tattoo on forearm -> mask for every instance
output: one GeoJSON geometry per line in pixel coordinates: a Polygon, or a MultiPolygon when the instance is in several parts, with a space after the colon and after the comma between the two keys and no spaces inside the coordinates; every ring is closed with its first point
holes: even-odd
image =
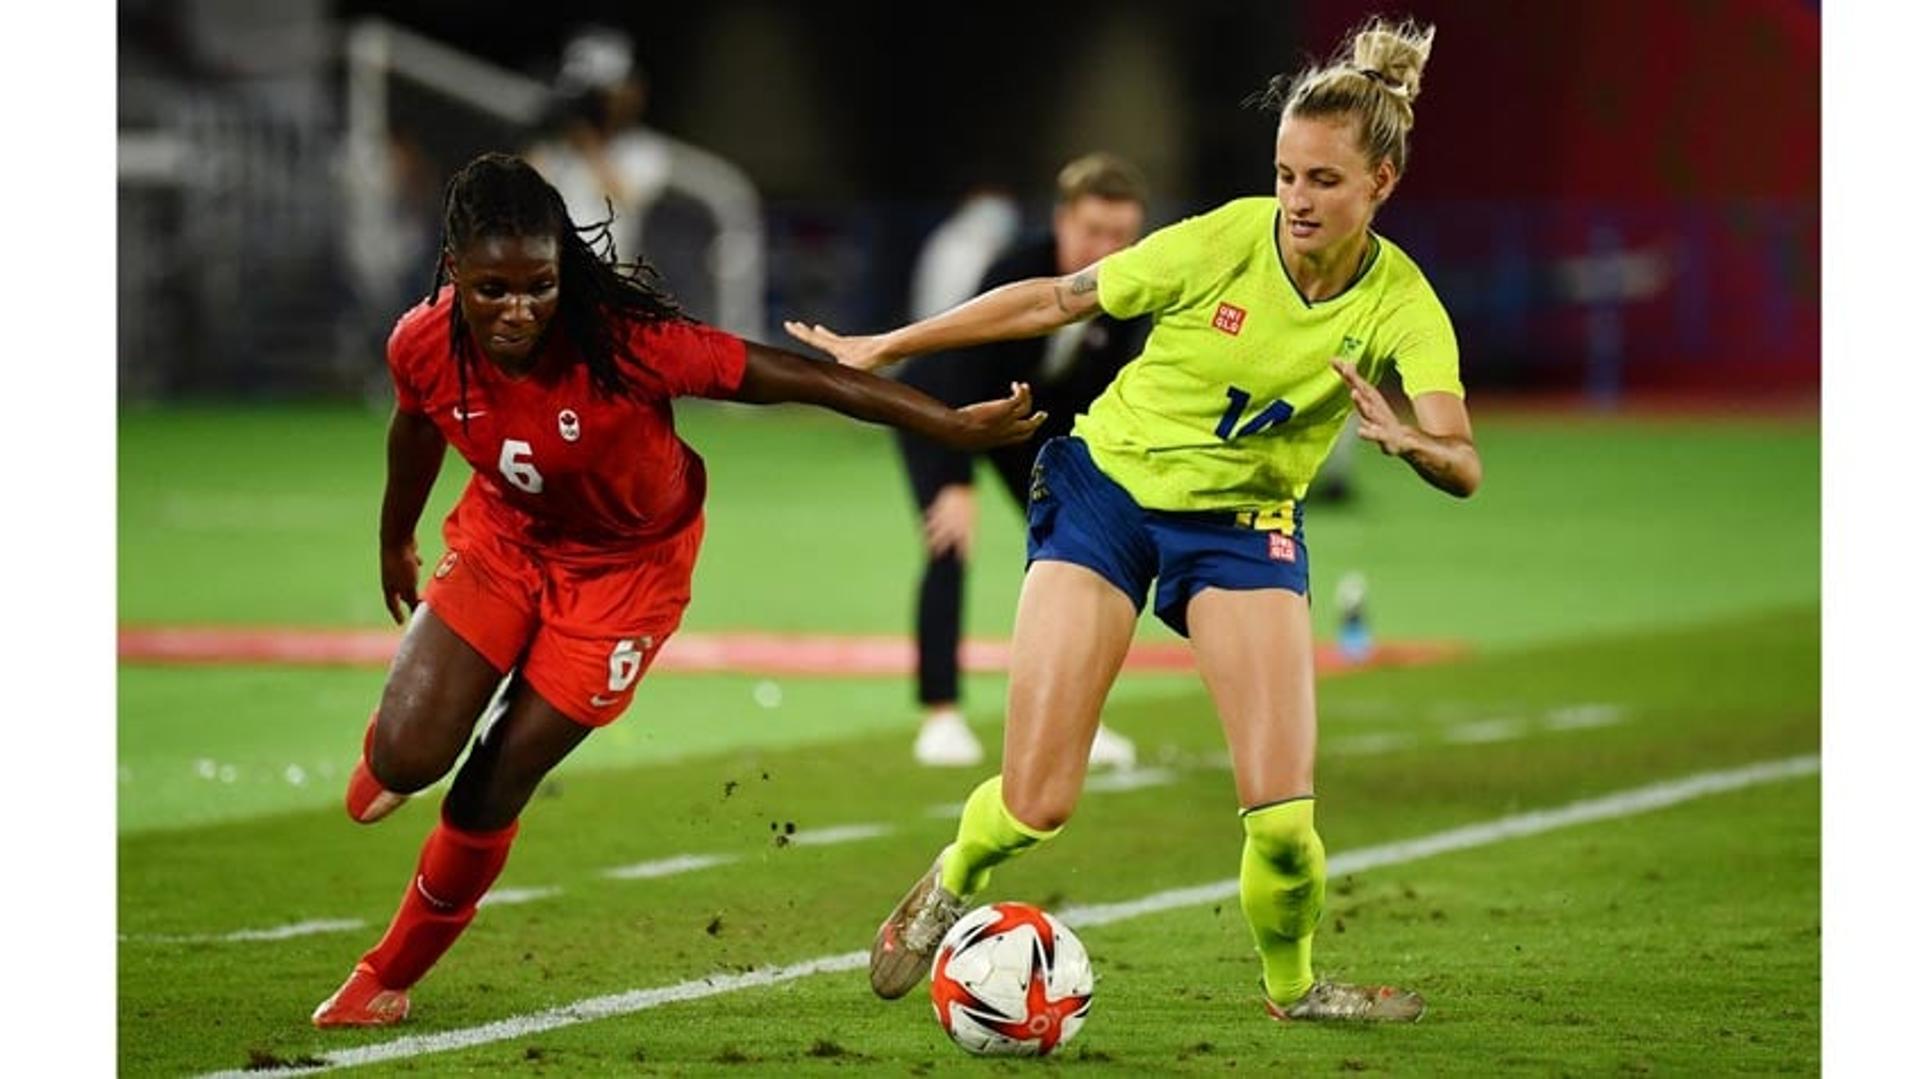
{"type": "Polygon", "coordinates": [[[1068,296],[1080,296],[1097,291],[1097,273],[1095,267],[1089,267],[1070,278],[1064,289],[1057,280],[1053,289],[1056,302],[1063,313],[1073,314],[1073,309],[1068,302],[1068,296]]]}

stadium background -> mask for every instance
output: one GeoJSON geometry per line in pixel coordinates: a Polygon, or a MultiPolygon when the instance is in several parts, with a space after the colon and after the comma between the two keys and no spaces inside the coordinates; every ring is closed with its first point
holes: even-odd
{"type": "MultiPolygon", "coordinates": [[[[387,391],[378,348],[395,313],[425,291],[440,181],[474,151],[524,143],[500,101],[552,80],[565,37],[588,20],[627,29],[650,84],[646,123],[736,163],[757,186],[766,245],[763,325],[737,327],[769,342],[785,316],[859,329],[899,321],[918,245],[965,191],[990,182],[1014,192],[1037,227],[1058,162],[1095,147],[1132,157],[1153,181],[1152,225],[1270,185],[1270,120],[1237,102],[1309,54],[1322,56],[1370,4],[982,4],[938,27],[876,3],[543,6],[130,0],[119,5],[118,149],[120,1055],[125,1071],[179,1073],[327,1052],[299,1023],[368,930],[256,944],[227,936],[336,915],[382,919],[426,815],[376,834],[344,833],[332,801],[379,683],[383,626],[371,542],[387,391]],[[207,629],[278,643],[274,661],[189,647],[207,629]],[[207,890],[235,866],[272,867],[276,880],[239,899],[207,890]],[[213,1003],[238,1008],[231,1032],[162,1030],[213,1003]],[[404,239],[369,261],[367,220],[404,239]],[[263,947],[294,965],[279,981],[258,974],[263,947]],[[369,167],[387,200],[368,218],[369,167]]],[[[1329,755],[1324,782],[1353,792],[1340,842],[1396,838],[1517,808],[1811,750],[1819,744],[1819,535],[1786,523],[1820,512],[1820,8],[1794,0],[1553,5],[1446,0],[1397,7],[1440,26],[1407,182],[1379,223],[1425,267],[1455,318],[1489,474],[1482,498],[1454,505],[1381,460],[1363,459],[1357,501],[1312,515],[1317,581],[1364,571],[1381,640],[1436,648],[1440,666],[1331,674],[1322,695],[1329,755]]],[[[675,809],[660,854],[766,823],[888,813],[804,794],[678,811],[756,769],[831,783],[901,761],[914,720],[903,675],[795,671],[794,652],[846,635],[883,643],[906,628],[915,542],[904,487],[884,434],[824,417],[692,403],[681,423],[715,474],[710,531],[686,632],[701,642],[759,640],[758,658],[659,670],[623,724],[588,743],[535,810],[572,823],[567,843],[517,853],[502,887],[639,854],[616,820],[646,820],[652,790],[675,809]]],[[[1570,1044],[1576,1071],[1694,1064],[1703,1045],[1737,1041],[1724,1066],[1799,1072],[1818,1064],[1818,1009],[1765,985],[1819,973],[1818,917],[1787,903],[1697,898],[1700,915],[1670,928],[1734,951],[1743,997],[1717,1031],[1677,1025],[1664,1039],[1466,1028],[1486,1068],[1546,1068],[1570,1044]],[[1740,949],[1767,932],[1789,943],[1762,962],[1740,949]]],[[[1077,829],[1161,828],[1183,800],[1224,798],[1216,732],[1190,672],[1126,675],[1113,707],[1169,780],[1116,818],[1090,807],[1077,829]]],[[[633,1027],[663,1069],[865,1064],[879,1073],[947,1058],[939,1045],[890,1029],[832,1043],[856,1059],[813,1060],[805,1021],[793,1052],[728,1061],[725,1032],[684,1049],[652,1041],[633,1027]]],[[[437,973],[454,1023],[489,1020],[488,971],[571,932],[562,918],[516,926],[504,910],[437,973]]],[[[969,632],[988,644],[1006,638],[1019,574],[1019,521],[989,510],[969,602],[969,632]]],[[[630,958],[508,1003],[516,1011],[698,973],[713,955],[630,958]]],[[[664,206],[653,251],[701,314],[714,295],[700,256],[715,226],[687,205],[664,206]]],[[[585,899],[714,941],[725,888],[585,899]]],[[[1207,1071],[1193,1036],[1097,1043],[1087,1064],[1207,1071]]],[[[1081,851],[1026,880],[1036,897],[1126,898],[1160,884],[1102,881],[1081,851]]],[[[832,887],[910,873],[926,835],[847,846],[832,887]]],[[[1745,804],[1671,844],[1725,858],[1715,873],[1768,875],[1745,860],[1745,804]]],[[[1219,837],[1199,821],[1137,852],[1169,885],[1218,875],[1224,862],[1169,854],[1175,836],[1219,837]]],[[[1434,1070],[1416,1049],[1314,1043],[1309,1061],[1434,1070]]],[[[873,899],[861,893],[837,927],[792,935],[831,951],[859,941],[873,899]]],[[[1582,956],[1575,912],[1620,898],[1574,884],[1564,909],[1540,914],[1582,956]]],[[[969,712],[990,731],[1005,682],[986,664],[968,679],[969,712]]],[[[1784,857],[1818,873],[1819,836],[1782,821],[1784,857]]],[[[462,468],[454,462],[422,526],[426,554],[462,468]]],[[[906,774],[896,786],[963,793],[967,779],[906,774]]],[[[605,1059],[561,1043],[558,1070],[598,1071],[605,1059]]],[[[1532,850],[1547,880],[1565,871],[1561,851],[1532,850]]],[[[729,1016],[700,1015],[687,1029],[727,1031],[729,1016]]],[[[1090,937],[1097,961],[1128,942],[1090,937]]]]}
{"type": "MultiPolygon", "coordinates": [[[[1430,89],[1420,100],[1410,179],[1381,222],[1432,274],[1471,350],[1476,389],[1581,390],[1600,398],[1634,389],[1811,390],[1818,376],[1818,7],[1798,0],[1555,5],[1444,0],[1419,7],[1444,33],[1430,89]]],[[[769,251],[768,326],[791,314],[849,327],[888,324],[902,316],[911,261],[924,236],[968,188],[997,183],[1042,211],[1054,169],[1073,154],[1104,147],[1138,162],[1153,183],[1156,224],[1268,185],[1267,117],[1236,105],[1275,72],[1330,47],[1370,7],[1356,3],[1250,5],[1202,0],[1176,6],[1146,2],[977,5],[935,34],[883,6],[848,3],[651,5],[623,20],[651,85],[645,122],[738,163],[761,190],[769,251]]],[[[442,178],[479,147],[522,146],[528,133],[503,119],[511,94],[470,79],[465,99],[417,81],[438,66],[400,64],[383,81],[386,107],[355,113],[346,40],[362,20],[380,20],[452,47],[503,72],[551,82],[565,38],[605,9],[577,3],[544,4],[536,20],[510,4],[160,1],[121,4],[121,386],[128,397],[339,390],[377,361],[367,350],[407,292],[368,297],[357,286],[349,211],[356,172],[394,160],[348,156],[371,117],[405,150],[407,210],[431,218],[442,178]]],[[[422,251],[400,279],[423,292],[431,261],[422,251]]]]}

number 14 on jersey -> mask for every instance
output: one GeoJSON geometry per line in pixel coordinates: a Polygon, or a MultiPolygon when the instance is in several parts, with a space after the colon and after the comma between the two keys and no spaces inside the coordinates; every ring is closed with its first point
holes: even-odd
{"type": "Polygon", "coordinates": [[[1284,423],[1293,415],[1294,407],[1283,399],[1274,401],[1241,426],[1240,421],[1252,402],[1251,394],[1237,387],[1229,386],[1226,391],[1228,406],[1215,429],[1216,436],[1225,440],[1258,434],[1284,423]]]}

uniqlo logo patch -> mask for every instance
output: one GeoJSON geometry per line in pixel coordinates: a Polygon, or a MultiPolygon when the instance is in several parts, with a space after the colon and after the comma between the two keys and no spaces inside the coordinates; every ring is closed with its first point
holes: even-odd
{"type": "Polygon", "coordinates": [[[1292,538],[1278,533],[1269,533],[1270,559],[1291,563],[1296,560],[1295,544],[1292,538]]]}
{"type": "Polygon", "coordinates": [[[1220,303],[1212,320],[1213,327],[1232,335],[1238,335],[1246,317],[1246,311],[1228,303],[1220,303]]]}

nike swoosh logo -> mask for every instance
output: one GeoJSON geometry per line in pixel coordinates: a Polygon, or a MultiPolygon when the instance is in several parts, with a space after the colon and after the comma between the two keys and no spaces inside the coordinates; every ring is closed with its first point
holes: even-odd
{"type": "Polygon", "coordinates": [[[597,708],[607,707],[618,702],[619,697],[604,698],[600,695],[596,694],[590,698],[590,705],[597,708]]]}
{"type": "Polygon", "coordinates": [[[463,421],[482,416],[487,414],[486,410],[478,410],[466,411],[456,406],[452,410],[452,414],[455,419],[463,421]]]}

